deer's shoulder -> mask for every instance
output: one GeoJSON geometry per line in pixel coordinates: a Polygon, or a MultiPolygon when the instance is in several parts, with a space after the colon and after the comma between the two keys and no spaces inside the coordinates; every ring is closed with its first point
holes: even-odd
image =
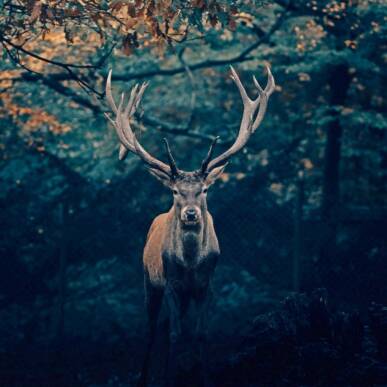
{"type": "Polygon", "coordinates": [[[161,236],[165,232],[168,222],[169,224],[170,212],[166,212],[166,213],[159,214],[159,215],[155,217],[149,229],[147,236],[147,241],[153,236],[151,235],[157,234],[161,236]]]}
{"type": "Polygon", "coordinates": [[[152,223],[148,232],[146,243],[144,248],[143,259],[144,268],[148,274],[150,282],[155,286],[165,286],[165,279],[162,260],[162,247],[169,219],[169,213],[162,213],[155,218],[152,223]]]}
{"type": "Polygon", "coordinates": [[[213,254],[218,255],[220,254],[220,250],[218,241],[217,236],[215,230],[213,219],[212,215],[207,210],[207,219],[208,231],[209,239],[207,249],[208,247],[209,253],[213,254]]]}

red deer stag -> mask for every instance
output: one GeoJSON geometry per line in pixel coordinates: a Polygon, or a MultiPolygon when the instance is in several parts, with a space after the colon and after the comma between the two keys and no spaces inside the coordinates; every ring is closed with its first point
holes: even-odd
{"type": "Polygon", "coordinates": [[[149,171],[153,175],[173,192],[173,204],[169,212],[161,214],[155,218],[148,233],[143,255],[146,302],[149,333],[145,357],[139,384],[146,385],[151,348],[155,338],[158,317],[163,298],[165,298],[169,313],[169,344],[167,374],[167,385],[173,385],[176,366],[176,344],[181,332],[181,320],[191,300],[195,301],[198,311],[196,327],[201,348],[200,352],[205,382],[206,378],[206,351],[204,345],[206,337],[206,315],[211,297],[211,280],[220,252],[212,218],[207,209],[206,195],[208,189],[222,173],[229,159],[245,146],[250,137],[262,122],[267,108],[268,100],[275,88],[274,78],[267,66],[268,81],[266,88],[262,89],[255,77],[253,79],[258,95],[254,100],[250,99],[235,70],[231,66],[231,77],[238,88],[243,102],[244,110],[237,138],[230,148],[216,158],[212,158],[214,147],[218,138],[214,139],[206,157],[198,170],[191,172],[182,171],[177,167],[166,139],[165,143],[168,163],[160,161],[145,150],[136,137],[129,120],[135,114],[148,83],[137,85],[132,89],[128,101],[124,107],[125,96],[123,93],[117,107],[111,92],[111,70],[107,79],[106,88],[106,98],[113,112],[116,116],[115,120],[106,115],[116,130],[120,144],[119,158],[123,159],[129,151],[137,155],[146,165],[149,171]]]}

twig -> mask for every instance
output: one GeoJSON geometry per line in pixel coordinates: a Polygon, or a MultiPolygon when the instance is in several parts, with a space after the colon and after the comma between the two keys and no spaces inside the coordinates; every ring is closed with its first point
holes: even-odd
{"type": "Polygon", "coordinates": [[[10,40],[1,35],[0,34],[0,39],[1,41],[6,43],[18,51],[20,51],[34,58],[44,62],[47,63],[61,67],[67,70],[69,69],[67,68],[89,69],[94,69],[98,67],[94,65],[82,65],[66,63],[61,62],[53,60],[46,58],[27,50],[22,46],[24,45],[19,45],[15,44],[10,40]]]}
{"type": "MultiPolygon", "coordinates": [[[[286,8],[278,18],[271,28],[255,42],[236,56],[226,59],[217,59],[207,60],[197,63],[189,65],[190,70],[194,71],[205,68],[222,66],[224,65],[237,63],[255,59],[255,58],[248,55],[262,44],[268,41],[268,40],[274,32],[278,30],[284,21],[288,11],[286,8]]],[[[136,79],[148,78],[156,76],[171,76],[185,72],[186,70],[185,66],[183,66],[170,69],[158,69],[152,70],[131,74],[117,74],[113,75],[113,80],[120,81],[128,81],[136,79]]]]}
{"type": "Polygon", "coordinates": [[[188,130],[192,124],[194,117],[196,102],[196,90],[194,77],[192,72],[190,68],[185,61],[183,56],[184,52],[184,48],[179,52],[178,56],[179,60],[185,68],[187,75],[191,85],[191,92],[190,109],[190,113],[189,118],[186,124],[186,130],[188,130]]]}
{"type": "Polygon", "coordinates": [[[205,140],[213,140],[215,136],[210,135],[194,131],[189,130],[185,128],[178,128],[165,124],[153,117],[143,115],[141,118],[141,122],[145,125],[150,126],[159,131],[176,135],[194,138],[205,140]]]}
{"type": "MultiPolygon", "coordinates": [[[[194,64],[189,65],[184,61],[182,53],[179,58],[183,66],[172,69],[157,69],[133,74],[117,75],[112,76],[116,80],[127,81],[142,78],[148,78],[159,75],[164,76],[172,76],[186,71],[194,89],[193,71],[204,68],[221,66],[255,59],[248,55],[262,44],[268,41],[272,34],[279,29],[285,19],[288,9],[287,7],[277,19],[270,29],[264,34],[260,33],[258,40],[234,57],[227,59],[217,59],[207,60],[194,64]]],[[[67,78],[65,74],[54,74],[46,76],[29,69],[18,61],[19,65],[27,70],[27,73],[21,74],[21,78],[13,78],[14,81],[22,80],[29,82],[39,80],[47,86],[59,93],[73,99],[77,103],[90,109],[95,114],[102,112],[102,108],[92,103],[87,99],[81,97],[69,88],[62,85],[59,81],[70,80],[74,80],[78,82],[82,88],[86,88],[100,98],[104,97],[104,93],[97,91],[80,78],[72,71],[70,67],[79,68],[95,68],[99,66],[81,65],[71,65],[64,63],[53,61],[38,56],[38,58],[63,68],[69,73],[67,78]]],[[[177,135],[206,140],[213,140],[214,136],[194,131],[189,129],[193,118],[193,111],[197,96],[193,95],[191,99],[191,116],[188,124],[183,128],[177,128],[163,123],[154,118],[143,116],[142,122],[160,131],[177,135]]],[[[114,49],[114,45],[107,56],[103,57],[102,64],[114,49]]],[[[225,141],[219,142],[219,144],[227,144],[233,139],[228,139],[225,141]]],[[[31,53],[21,47],[21,51],[27,54],[31,53]]],[[[6,48],[8,54],[12,58],[9,49],[6,48]]],[[[3,37],[3,46],[6,47],[3,37]]],[[[14,47],[14,44],[9,44],[14,47]]]]}
{"type": "MultiPolygon", "coordinates": [[[[83,65],[75,65],[49,60],[46,58],[41,57],[24,49],[22,46],[16,45],[6,38],[0,35],[0,40],[8,55],[15,64],[23,68],[27,71],[32,73],[38,76],[38,77],[43,75],[29,68],[23,64],[19,56],[20,52],[22,52],[46,63],[52,64],[63,68],[67,71],[70,76],[70,80],[75,80],[83,90],[84,90],[89,94],[91,93],[96,95],[100,98],[104,98],[104,94],[98,91],[87,82],[82,79],[76,74],[74,72],[71,68],[88,69],[93,68],[97,68],[97,66],[83,65]],[[16,50],[17,56],[13,55],[7,44],[16,50]]],[[[101,66],[106,59],[106,56],[101,58],[101,66]]],[[[114,47],[110,50],[110,54],[114,47]]]]}

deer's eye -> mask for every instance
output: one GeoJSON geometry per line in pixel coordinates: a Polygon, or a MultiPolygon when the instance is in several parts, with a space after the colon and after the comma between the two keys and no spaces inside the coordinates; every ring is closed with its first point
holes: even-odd
{"type": "Polygon", "coordinates": [[[203,192],[202,190],[203,193],[207,193],[208,189],[207,188],[203,188],[203,192]]]}
{"type": "Polygon", "coordinates": [[[175,189],[173,189],[173,194],[176,195],[178,194],[178,191],[175,189]]]}

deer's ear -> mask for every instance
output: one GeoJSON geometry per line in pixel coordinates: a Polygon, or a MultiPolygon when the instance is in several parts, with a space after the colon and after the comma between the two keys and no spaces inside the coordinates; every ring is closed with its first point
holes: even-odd
{"type": "Polygon", "coordinates": [[[211,185],[220,177],[224,170],[227,164],[227,163],[223,165],[215,168],[208,174],[205,180],[205,183],[209,186],[211,185]]]}
{"type": "Polygon", "coordinates": [[[166,187],[170,188],[171,186],[171,179],[169,175],[157,169],[153,168],[148,168],[149,173],[155,177],[165,185],[166,187]]]}

